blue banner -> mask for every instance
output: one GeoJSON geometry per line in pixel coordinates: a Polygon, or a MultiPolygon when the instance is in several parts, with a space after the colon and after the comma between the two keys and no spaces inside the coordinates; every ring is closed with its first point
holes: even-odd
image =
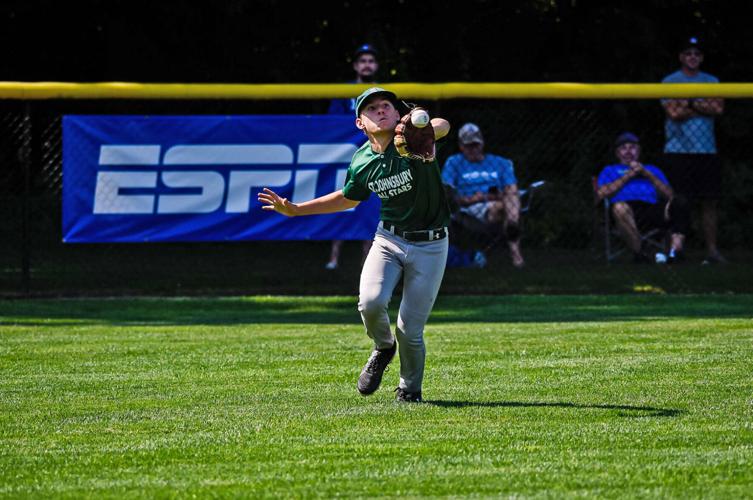
{"type": "Polygon", "coordinates": [[[341,189],[352,154],[367,140],[350,116],[331,115],[239,116],[64,116],[63,121],[63,238],[65,242],[127,242],[372,239],[378,221],[379,201],[375,195],[354,209],[334,214],[290,218],[262,210],[255,196],[262,187],[268,187],[295,202],[305,201],[341,189]]]}

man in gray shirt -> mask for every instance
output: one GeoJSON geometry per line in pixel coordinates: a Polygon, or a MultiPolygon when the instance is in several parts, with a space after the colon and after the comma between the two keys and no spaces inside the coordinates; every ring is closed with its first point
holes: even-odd
{"type": "MultiPolygon", "coordinates": [[[[701,202],[702,225],[706,246],[707,256],[703,264],[712,264],[725,262],[717,247],[717,205],[722,193],[722,165],[717,154],[714,126],[715,118],[724,112],[724,100],[719,98],[695,98],[691,99],[663,99],[662,105],[666,113],[664,159],[663,168],[676,192],[684,195],[691,201],[701,202]]],[[[699,40],[695,36],[685,40],[679,53],[680,69],[664,78],[663,83],[719,83],[718,78],[699,70],[704,57],[699,40]]]]}

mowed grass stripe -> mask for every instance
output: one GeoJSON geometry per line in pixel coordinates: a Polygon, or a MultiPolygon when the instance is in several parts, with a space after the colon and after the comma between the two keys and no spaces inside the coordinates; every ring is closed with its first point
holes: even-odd
{"type": "Polygon", "coordinates": [[[355,381],[370,349],[351,297],[317,298],[268,297],[264,298],[7,301],[0,303],[0,495],[69,497],[216,496],[285,497],[456,496],[747,497],[753,489],[753,410],[751,297],[626,297],[442,297],[427,328],[426,405],[397,405],[390,390],[397,385],[399,361],[392,365],[379,392],[367,399],[356,394],[355,381]]]}

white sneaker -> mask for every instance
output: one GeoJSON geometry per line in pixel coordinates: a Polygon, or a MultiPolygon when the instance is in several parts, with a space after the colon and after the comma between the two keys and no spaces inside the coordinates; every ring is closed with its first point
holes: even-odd
{"type": "Polygon", "coordinates": [[[338,263],[334,261],[330,261],[325,265],[325,269],[328,270],[336,270],[338,267],[338,263]]]}
{"type": "Polygon", "coordinates": [[[483,268],[485,267],[487,263],[487,259],[484,253],[480,251],[476,251],[473,257],[473,267],[479,268],[483,268]]]}

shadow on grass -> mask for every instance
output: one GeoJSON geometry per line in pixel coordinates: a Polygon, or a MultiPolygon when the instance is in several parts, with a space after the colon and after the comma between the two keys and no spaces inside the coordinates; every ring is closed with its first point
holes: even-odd
{"type": "MultiPolygon", "coordinates": [[[[357,297],[344,296],[326,297],[281,297],[184,298],[48,299],[0,301],[0,325],[54,326],[92,324],[161,326],[205,324],[210,325],[239,324],[359,324],[361,320],[357,310],[357,297]]],[[[709,318],[749,318],[753,305],[753,295],[699,295],[691,296],[663,295],[555,296],[439,296],[428,324],[462,323],[599,322],[652,320],[674,318],[696,319],[709,318]]],[[[397,295],[391,302],[390,316],[394,322],[401,298],[397,295]]]]}
{"type": "Polygon", "coordinates": [[[499,407],[510,408],[518,407],[527,408],[549,407],[556,408],[589,409],[618,410],[621,416],[632,417],[675,417],[685,413],[681,410],[673,409],[658,408],[647,406],[614,405],[602,404],[581,404],[562,402],[518,402],[514,401],[494,402],[450,401],[441,400],[429,401],[428,400],[424,403],[435,406],[449,408],[482,407],[495,408],[499,407]]]}

